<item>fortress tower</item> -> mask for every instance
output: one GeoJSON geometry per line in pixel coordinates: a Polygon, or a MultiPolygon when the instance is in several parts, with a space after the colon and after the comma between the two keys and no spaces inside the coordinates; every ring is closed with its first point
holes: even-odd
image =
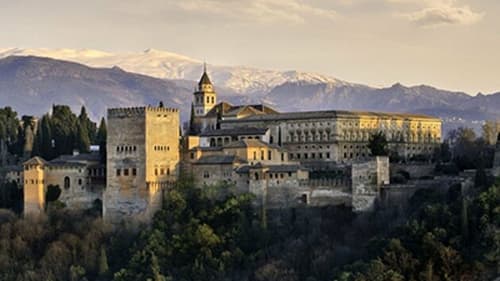
{"type": "Polygon", "coordinates": [[[44,213],[45,205],[45,197],[44,174],[44,168],[46,164],[46,161],[39,157],[34,157],[23,164],[24,174],[24,215],[39,215],[44,213]]]}
{"type": "Polygon", "coordinates": [[[104,219],[113,222],[118,222],[124,218],[133,218],[137,220],[146,222],[150,220],[155,211],[161,208],[163,190],[169,186],[177,179],[180,159],[179,150],[179,111],[175,109],[159,107],[141,107],[139,108],[121,108],[108,110],[107,164],[107,183],[103,201],[103,213],[104,219]]]}

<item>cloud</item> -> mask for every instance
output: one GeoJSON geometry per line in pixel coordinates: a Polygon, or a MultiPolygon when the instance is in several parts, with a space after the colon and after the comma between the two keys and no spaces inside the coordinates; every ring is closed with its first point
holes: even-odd
{"type": "Polygon", "coordinates": [[[468,25],[476,23],[483,18],[484,13],[473,11],[468,5],[461,6],[457,5],[456,0],[386,0],[387,2],[403,4],[414,4],[419,6],[419,10],[400,14],[405,18],[421,26],[430,27],[444,25],[468,25]]]}
{"type": "Polygon", "coordinates": [[[473,12],[469,7],[465,6],[466,7],[434,7],[423,9],[423,10],[408,14],[407,16],[409,20],[423,26],[434,26],[447,24],[451,24],[466,25],[475,23],[481,19],[484,14],[480,13],[473,12]]]}
{"type": "Polygon", "coordinates": [[[236,1],[228,0],[192,0],[172,1],[168,0],[171,4],[180,9],[187,12],[198,12],[203,11],[203,13],[215,15],[232,19],[264,23],[281,22],[285,22],[297,24],[305,23],[310,18],[320,18],[328,20],[333,20],[336,16],[336,12],[332,10],[318,7],[308,4],[300,0],[240,0],[236,1]]]}

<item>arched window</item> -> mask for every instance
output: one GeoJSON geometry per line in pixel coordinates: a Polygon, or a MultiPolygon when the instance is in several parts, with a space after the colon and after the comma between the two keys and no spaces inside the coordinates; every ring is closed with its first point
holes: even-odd
{"type": "Polygon", "coordinates": [[[70,187],[70,178],[66,176],[64,179],[64,187],[65,189],[69,189],[70,187]]]}
{"type": "Polygon", "coordinates": [[[255,180],[259,180],[259,175],[256,171],[255,174],[255,180]]]}

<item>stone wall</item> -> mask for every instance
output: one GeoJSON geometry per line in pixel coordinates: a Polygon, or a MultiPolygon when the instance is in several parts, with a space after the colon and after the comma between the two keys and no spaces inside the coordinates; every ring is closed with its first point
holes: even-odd
{"type": "Polygon", "coordinates": [[[369,161],[353,164],[351,168],[352,186],[352,206],[355,211],[365,211],[372,210],[375,206],[375,202],[379,194],[381,187],[390,183],[389,178],[389,161],[388,157],[383,157],[379,156],[369,161]]]}
{"type": "Polygon", "coordinates": [[[65,166],[45,167],[45,185],[46,189],[50,185],[55,185],[59,187],[61,191],[61,194],[58,200],[64,203],[69,209],[82,210],[87,209],[92,207],[95,200],[98,199],[102,200],[102,188],[91,186],[90,178],[88,175],[88,171],[85,166],[72,166],[69,165],[65,166]]]}
{"type": "Polygon", "coordinates": [[[395,164],[391,164],[390,171],[390,173],[391,177],[395,175],[400,171],[405,171],[409,173],[411,179],[418,179],[423,177],[428,176],[433,174],[435,169],[435,164],[430,164],[426,163],[420,164],[413,163],[405,164],[401,164],[393,163],[395,164]]]}

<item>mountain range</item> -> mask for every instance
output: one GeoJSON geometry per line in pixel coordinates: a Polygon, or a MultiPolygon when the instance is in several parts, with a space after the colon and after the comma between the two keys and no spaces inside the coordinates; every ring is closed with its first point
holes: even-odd
{"type": "MultiPolygon", "coordinates": [[[[202,72],[204,62],[173,53],[150,49],[143,52],[117,54],[93,50],[51,49],[12,49],[0,49],[0,105],[10,105],[22,114],[40,115],[48,111],[52,104],[68,104],[76,110],[84,104],[95,120],[104,115],[107,107],[156,104],[161,100],[167,105],[180,108],[183,120],[188,118],[193,89],[202,72]]],[[[325,75],[295,71],[283,71],[265,70],[242,66],[228,66],[208,65],[208,72],[219,94],[219,100],[226,100],[233,103],[267,103],[281,111],[330,110],[334,109],[421,113],[437,116],[443,118],[445,131],[458,126],[469,126],[478,129],[484,120],[500,120],[500,93],[471,96],[461,92],[446,91],[425,85],[407,87],[398,83],[386,88],[378,88],[348,82],[325,75]]]]}

